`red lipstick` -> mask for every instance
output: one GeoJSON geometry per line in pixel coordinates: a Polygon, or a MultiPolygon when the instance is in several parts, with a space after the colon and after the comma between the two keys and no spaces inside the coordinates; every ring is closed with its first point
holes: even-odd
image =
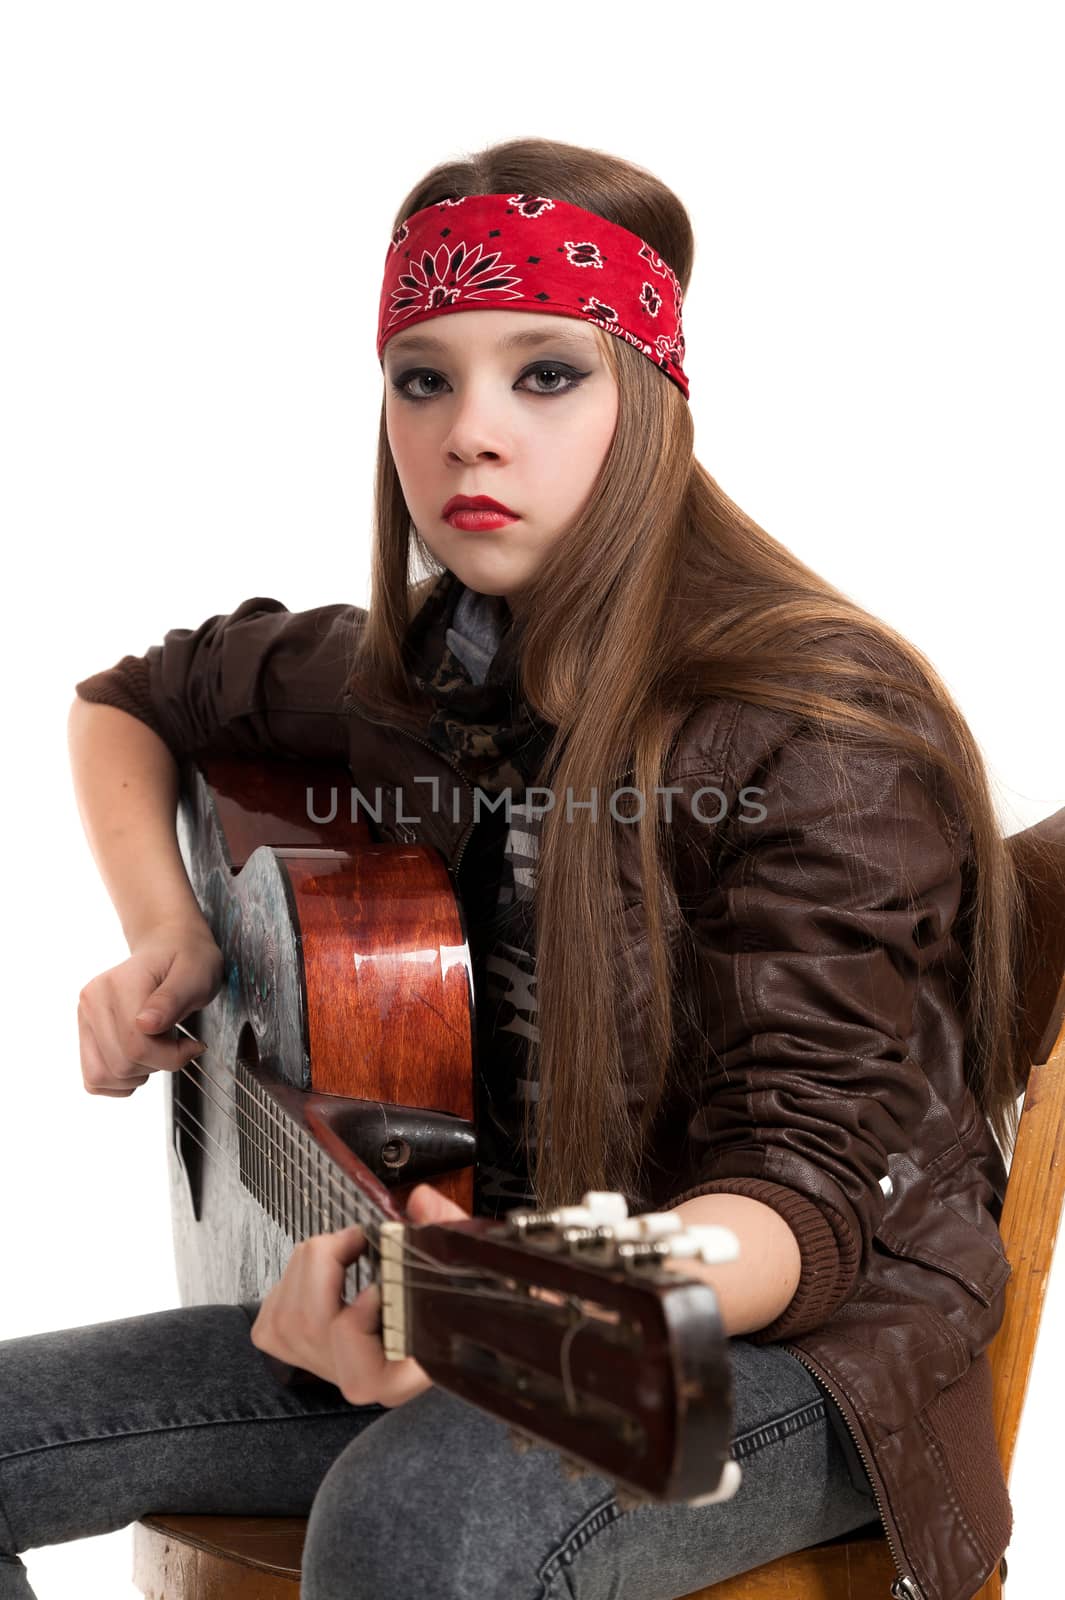
{"type": "Polygon", "coordinates": [[[451,525],[470,531],[487,530],[499,528],[518,518],[518,514],[491,497],[455,495],[446,503],[441,514],[451,525]]]}

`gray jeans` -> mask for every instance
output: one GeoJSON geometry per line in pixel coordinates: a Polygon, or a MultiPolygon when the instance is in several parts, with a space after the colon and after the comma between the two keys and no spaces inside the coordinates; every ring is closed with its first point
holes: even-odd
{"type": "Polygon", "coordinates": [[[249,1339],[249,1313],[234,1305],[181,1308],[0,1342],[0,1600],[33,1600],[22,1551],[120,1529],[148,1512],[309,1515],[301,1588],[304,1600],[560,1600],[667,1600],[877,1520],[873,1494],[834,1403],[804,1367],[781,1348],[731,1340],[735,1401],[734,1454],[744,1478],[733,1499],[702,1507],[646,1503],[622,1512],[608,1480],[589,1474],[567,1479],[554,1449],[515,1450],[504,1424],[436,1387],[393,1409],[353,1406],[325,1381],[290,1391],[249,1339]]]}

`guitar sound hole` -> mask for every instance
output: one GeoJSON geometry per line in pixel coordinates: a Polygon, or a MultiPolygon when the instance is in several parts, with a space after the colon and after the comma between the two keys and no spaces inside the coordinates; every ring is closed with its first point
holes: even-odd
{"type": "MultiPolygon", "coordinates": [[[[185,1176],[190,1206],[196,1222],[201,1219],[203,1198],[203,1151],[193,1132],[205,1124],[204,1092],[199,1079],[186,1070],[171,1073],[172,1106],[171,1113],[174,1146],[185,1176]]],[[[190,1018],[186,1024],[192,1033],[197,1031],[190,1018]]]]}

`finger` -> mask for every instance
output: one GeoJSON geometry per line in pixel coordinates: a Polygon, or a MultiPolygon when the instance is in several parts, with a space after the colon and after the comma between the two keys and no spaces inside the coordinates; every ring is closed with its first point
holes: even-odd
{"type": "Polygon", "coordinates": [[[360,1224],[354,1224],[341,1229],[310,1236],[304,1243],[311,1246],[326,1257],[340,1264],[349,1265],[362,1255],[366,1247],[366,1231],[360,1224]]]}
{"type": "Polygon", "coordinates": [[[433,1384],[423,1367],[411,1356],[396,1361],[386,1357],[376,1324],[379,1318],[380,1298],[376,1285],[371,1285],[336,1318],[330,1330],[330,1342],[337,1383],[345,1397],[353,1404],[379,1404],[392,1408],[404,1403],[433,1384]]]}
{"type": "Polygon", "coordinates": [[[365,1230],[360,1226],[354,1225],[337,1232],[310,1236],[296,1247],[290,1262],[293,1301],[305,1310],[308,1322],[319,1328],[345,1305],[344,1292],[347,1267],[364,1252],[366,1244],[365,1230]]]}
{"type": "Polygon", "coordinates": [[[207,1003],[207,996],[198,970],[192,967],[187,958],[177,954],[166,976],[146,998],[135,1019],[139,1027],[151,1034],[163,1032],[182,1020],[192,1011],[207,1003]]]}
{"type": "Polygon", "coordinates": [[[139,1024],[129,1025],[124,1016],[119,1014],[113,1002],[107,1008],[104,1019],[105,1038],[104,1042],[105,1056],[114,1061],[122,1061],[147,1071],[163,1070],[170,1071],[179,1070],[206,1049],[201,1041],[194,1042],[183,1035],[156,1038],[146,1035],[139,1024]]]}
{"type": "Polygon", "coordinates": [[[310,1369],[312,1359],[310,1353],[337,1308],[330,1302],[325,1309],[315,1298],[315,1286],[311,1281],[312,1263],[304,1243],[296,1246],[279,1280],[273,1284],[261,1301],[250,1332],[253,1344],[282,1360],[310,1369]]]}
{"type": "Polygon", "coordinates": [[[399,1361],[387,1361],[384,1367],[377,1375],[372,1388],[372,1399],[369,1385],[345,1397],[356,1404],[375,1403],[390,1408],[398,1407],[433,1385],[433,1381],[413,1358],[405,1358],[399,1361]]]}
{"type": "Polygon", "coordinates": [[[86,1092],[114,1097],[128,1097],[139,1085],[147,1080],[147,1075],[139,1076],[135,1079],[118,1079],[111,1071],[105,1060],[92,1030],[86,1021],[79,1015],[79,1028],[83,1081],[86,1092]]]}
{"type": "Polygon", "coordinates": [[[351,1331],[365,1338],[379,1338],[381,1318],[381,1295],[379,1283],[375,1281],[359,1292],[355,1299],[344,1307],[344,1316],[351,1331]]]}
{"type": "Polygon", "coordinates": [[[392,1365],[385,1356],[378,1331],[380,1303],[376,1285],[372,1285],[341,1310],[330,1325],[329,1338],[332,1357],[337,1376],[337,1383],[345,1397],[353,1404],[370,1404],[378,1401],[380,1390],[387,1379],[386,1368],[392,1365]]]}
{"type": "Polygon", "coordinates": [[[129,1036],[125,1041],[121,1038],[113,1001],[101,996],[87,1000],[84,995],[79,999],[78,1014],[79,1030],[91,1032],[100,1060],[103,1064],[102,1080],[119,1087],[134,1078],[145,1082],[144,1074],[152,1070],[153,1062],[137,1060],[139,1045],[144,1043],[143,1035],[129,1036]]]}
{"type": "Polygon", "coordinates": [[[399,1361],[388,1361],[379,1382],[377,1402],[389,1408],[403,1404],[434,1385],[434,1381],[414,1358],[409,1357],[399,1361]]]}
{"type": "MultiPolygon", "coordinates": [[[[253,1343],[288,1362],[320,1373],[323,1350],[333,1348],[333,1325],[349,1308],[343,1297],[345,1264],[335,1255],[333,1234],[318,1234],[297,1243],[281,1277],[263,1300],[253,1326],[253,1343]]],[[[353,1363],[352,1371],[361,1371],[367,1364],[373,1371],[382,1356],[379,1341],[353,1327],[346,1340],[347,1362],[353,1363]]]]}
{"type": "MultiPolygon", "coordinates": [[[[174,1053],[169,1060],[164,1059],[155,1070],[169,1071],[174,1072],[183,1070],[194,1062],[198,1062],[202,1057],[206,1064],[210,1059],[206,1054],[207,1047],[203,1041],[178,1038],[174,1043],[174,1053]]],[[[170,1041],[161,1041],[164,1048],[169,1048],[170,1041]]]]}
{"type": "Polygon", "coordinates": [[[417,1223],[426,1223],[468,1219],[469,1213],[428,1183],[420,1183],[412,1190],[408,1200],[407,1213],[410,1219],[417,1223]]]}

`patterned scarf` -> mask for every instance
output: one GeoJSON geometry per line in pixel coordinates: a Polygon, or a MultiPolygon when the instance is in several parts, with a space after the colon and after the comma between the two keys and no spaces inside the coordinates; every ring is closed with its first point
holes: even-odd
{"type": "Polygon", "coordinates": [[[412,620],[404,644],[405,662],[415,682],[431,698],[434,707],[426,735],[439,750],[458,758],[469,779],[495,797],[509,788],[515,801],[538,774],[554,730],[527,706],[520,695],[517,670],[520,635],[503,597],[483,595],[469,589],[449,570],[445,570],[412,620]]]}

